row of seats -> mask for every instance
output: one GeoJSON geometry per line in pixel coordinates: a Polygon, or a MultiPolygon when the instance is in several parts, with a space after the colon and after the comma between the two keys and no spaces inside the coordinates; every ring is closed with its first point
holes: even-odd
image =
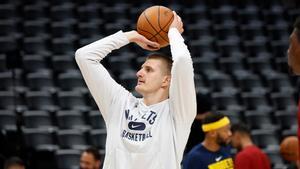
{"type": "Polygon", "coordinates": [[[93,110],[88,112],[84,112],[76,110],[61,110],[54,112],[50,112],[41,110],[29,111],[29,110],[22,112],[16,112],[12,110],[0,110],[0,129],[4,129],[15,128],[16,125],[21,125],[27,128],[48,128],[71,129],[81,129],[85,130],[92,129],[105,129],[105,123],[102,116],[98,110],[93,110]]]}

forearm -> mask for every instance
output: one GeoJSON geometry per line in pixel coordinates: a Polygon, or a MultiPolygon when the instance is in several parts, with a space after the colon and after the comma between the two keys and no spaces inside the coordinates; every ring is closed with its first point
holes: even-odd
{"type": "Polygon", "coordinates": [[[179,32],[175,29],[170,29],[169,34],[173,64],[171,73],[172,79],[171,78],[170,95],[170,99],[174,102],[173,105],[177,113],[175,114],[180,122],[192,122],[196,114],[196,98],[194,80],[194,76],[192,59],[189,51],[187,47],[184,43],[184,40],[179,32]]]}
{"type": "Polygon", "coordinates": [[[126,34],[121,31],[104,38],[85,46],[77,50],[75,54],[76,61],[79,62],[86,60],[91,61],[95,61],[99,62],[100,61],[113,50],[118,49],[123,46],[129,43],[129,41],[126,35],[126,34]]]}
{"type": "Polygon", "coordinates": [[[107,115],[110,104],[115,95],[124,90],[121,86],[112,79],[108,72],[103,66],[100,62],[103,58],[113,50],[121,47],[125,45],[129,42],[127,38],[122,31],[118,32],[105,38],[99,40],[83,47],[77,50],[75,54],[76,61],[80,69],[86,83],[94,99],[99,107],[101,112],[106,121],[108,115],[107,115]]]}

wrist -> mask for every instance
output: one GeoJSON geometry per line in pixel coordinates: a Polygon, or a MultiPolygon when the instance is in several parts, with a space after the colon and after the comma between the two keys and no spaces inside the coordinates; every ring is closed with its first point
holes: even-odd
{"type": "Polygon", "coordinates": [[[124,32],[124,33],[127,38],[129,42],[134,42],[134,40],[136,36],[136,31],[134,30],[132,31],[124,32]]]}

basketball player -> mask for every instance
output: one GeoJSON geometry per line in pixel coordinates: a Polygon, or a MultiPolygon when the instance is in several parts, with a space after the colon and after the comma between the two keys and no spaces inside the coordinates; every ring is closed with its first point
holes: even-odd
{"type": "MultiPolygon", "coordinates": [[[[290,42],[288,52],[288,64],[293,74],[294,74],[298,76],[300,75],[300,17],[298,17],[295,22],[294,27],[294,29],[290,36],[290,42]]],[[[300,141],[300,102],[299,100],[298,118],[298,138],[300,141]]],[[[298,161],[298,168],[300,168],[300,163],[299,165],[300,158],[298,161]]],[[[300,149],[298,150],[300,153],[300,149]]],[[[298,147],[300,148],[300,146],[298,147]]]]}
{"type": "Polygon", "coordinates": [[[103,169],[180,169],[180,164],[189,133],[191,125],[196,115],[196,99],[192,61],[189,51],[181,34],[183,31],[183,24],[180,17],[174,12],[174,19],[170,26],[168,34],[172,56],[172,60],[169,58],[159,54],[153,54],[149,56],[136,74],[138,81],[135,90],[144,97],[140,99],[135,97],[128,91],[114,81],[111,77],[106,69],[101,65],[100,61],[113,50],[117,49],[126,45],[131,42],[135,43],[144,49],[153,51],[159,49],[159,44],[150,41],[135,31],[125,32],[120,31],[112,35],[76,50],[76,60],[89,89],[99,108],[105,121],[107,129],[106,154],[103,169]]]}
{"type": "Polygon", "coordinates": [[[229,144],[231,136],[230,123],[229,118],[221,114],[215,113],[210,113],[204,117],[202,125],[202,130],[204,131],[205,135],[204,141],[193,148],[186,156],[183,162],[183,169],[233,169],[233,161],[230,153],[230,149],[227,145],[229,144]]]}
{"type": "Polygon", "coordinates": [[[250,130],[249,130],[247,126],[241,123],[238,123],[231,126],[232,135],[231,144],[231,145],[239,151],[235,157],[234,164],[234,168],[237,169],[271,169],[270,161],[266,154],[254,144],[251,138],[250,130]]]}

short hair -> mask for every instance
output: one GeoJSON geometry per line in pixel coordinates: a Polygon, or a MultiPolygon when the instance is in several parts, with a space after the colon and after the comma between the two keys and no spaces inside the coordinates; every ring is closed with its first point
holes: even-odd
{"type": "Polygon", "coordinates": [[[221,119],[225,117],[226,116],[220,113],[209,113],[211,114],[206,115],[202,122],[202,124],[207,124],[211,123],[216,122],[221,119]]]}
{"type": "Polygon", "coordinates": [[[97,148],[93,147],[90,147],[84,150],[84,152],[85,152],[93,155],[94,159],[99,160],[101,160],[101,156],[97,148]]]}
{"type": "Polygon", "coordinates": [[[231,130],[233,134],[237,132],[242,133],[240,134],[245,134],[250,136],[250,130],[248,126],[242,123],[235,123],[237,124],[233,124],[231,127],[231,130]]]}
{"type": "Polygon", "coordinates": [[[294,25],[294,29],[296,29],[296,32],[298,40],[300,41],[300,16],[298,17],[297,17],[295,22],[294,25]]]}
{"type": "Polygon", "coordinates": [[[171,72],[173,61],[169,56],[162,53],[160,53],[156,52],[156,53],[149,54],[146,59],[146,60],[151,59],[160,59],[166,63],[167,67],[168,74],[172,73],[171,72]]]}
{"type": "Polygon", "coordinates": [[[4,166],[4,169],[8,169],[12,166],[17,165],[26,167],[25,166],[25,165],[23,161],[23,160],[18,157],[12,157],[8,159],[7,159],[4,166]]]}

